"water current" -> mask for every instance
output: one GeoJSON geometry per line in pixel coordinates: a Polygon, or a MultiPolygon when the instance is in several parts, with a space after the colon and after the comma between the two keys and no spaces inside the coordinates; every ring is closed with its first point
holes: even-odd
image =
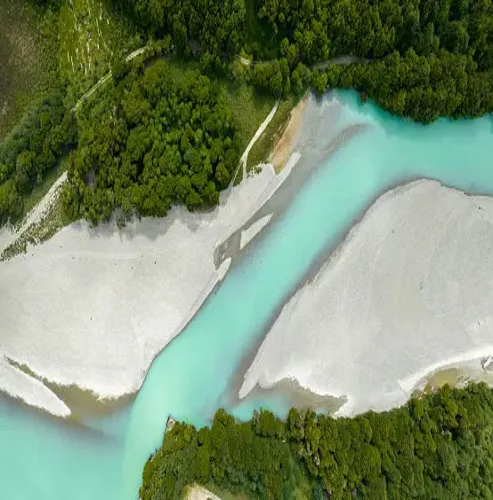
{"type": "Polygon", "coordinates": [[[208,299],[188,326],[155,360],[143,386],[134,402],[113,415],[87,419],[86,426],[68,425],[4,399],[0,399],[0,490],[2,498],[17,500],[136,500],[142,469],[149,454],[160,444],[168,415],[199,425],[207,424],[218,407],[226,406],[240,418],[249,418],[254,407],[267,407],[282,415],[287,411],[287,403],[280,393],[263,393],[262,399],[249,399],[232,407],[231,389],[243,360],[258,342],[283,303],[307,275],[314,263],[327,256],[369,205],[381,194],[396,184],[423,177],[437,179],[447,185],[472,193],[493,194],[493,120],[489,117],[473,120],[450,121],[442,119],[427,127],[390,116],[371,103],[362,104],[354,92],[337,92],[326,97],[322,105],[307,110],[303,143],[309,153],[302,155],[300,162],[317,162],[309,178],[295,190],[286,208],[235,263],[218,289],[208,299]],[[344,129],[355,124],[366,125],[333,152],[328,153],[331,140],[344,129]],[[330,103],[339,101],[336,114],[330,103]]]}

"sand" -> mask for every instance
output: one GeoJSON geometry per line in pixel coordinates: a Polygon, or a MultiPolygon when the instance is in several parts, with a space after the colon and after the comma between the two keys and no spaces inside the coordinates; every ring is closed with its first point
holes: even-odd
{"type": "Polygon", "coordinates": [[[311,94],[307,93],[299,103],[292,110],[286,127],[282,135],[275,145],[272,154],[272,163],[278,172],[280,171],[287,163],[293,151],[301,132],[300,124],[301,124],[305,108],[308,101],[313,99],[311,94]]]}
{"type": "Polygon", "coordinates": [[[241,250],[248,245],[262,230],[262,229],[268,225],[272,217],[272,214],[268,214],[254,222],[249,226],[245,229],[241,231],[240,248],[241,250]]]}
{"type": "Polygon", "coordinates": [[[214,494],[204,487],[195,484],[195,485],[187,487],[186,491],[184,496],[185,500],[222,500],[214,494]]]}
{"type": "Polygon", "coordinates": [[[285,306],[267,335],[245,377],[239,396],[244,397],[257,385],[267,389],[283,379],[295,379],[304,387],[316,393],[348,398],[337,414],[352,415],[371,409],[384,410],[403,403],[428,374],[469,361],[481,371],[480,358],[493,354],[493,199],[487,197],[471,196],[442,186],[434,181],[422,180],[388,191],[370,208],[360,223],[352,229],[345,241],[322,267],[314,279],[300,288],[285,306]]]}
{"type": "MultiPolygon", "coordinates": [[[[95,407],[106,409],[127,401],[140,387],[153,359],[188,323],[214,288],[225,276],[232,262],[231,255],[217,256],[217,251],[232,234],[241,234],[246,226],[245,238],[250,242],[261,229],[255,222],[255,214],[277,190],[290,172],[277,176],[271,163],[259,167],[259,174],[222,193],[219,207],[208,213],[192,214],[182,207],[174,207],[165,219],[146,218],[130,223],[121,231],[112,223],[92,228],[83,221],[64,228],[44,244],[28,248],[27,253],[0,263],[0,318],[1,330],[0,359],[8,358],[23,370],[7,365],[1,368],[9,377],[0,378],[0,391],[58,416],[78,415],[95,407]],[[29,392],[37,393],[34,399],[29,392]]],[[[22,236],[23,232],[41,221],[58,195],[66,177],[64,173],[18,228],[0,229],[0,252],[22,236]]],[[[249,151],[277,111],[279,100],[259,128],[242,156],[242,162],[246,163],[249,151]]]]}
{"type": "Polygon", "coordinates": [[[70,408],[42,383],[24,373],[16,367],[11,365],[5,357],[0,354],[0,371],[1,391],[17,399],[19,399],[31,406],[49,411],[53,415],[61,417],[68,417],[71,413],[70,408]]]}
{"type": "MultiPolygon", "coordinates": [[[[152,360],[186,325],[215,286],[225,275],[231,263],[230,257],[214,263],[214,250],[232,233],[250,225],[249,219],[277,188],[285,177],[275,175],[272,165],[265,165],[259,175],[249,178],[222,196],[220,206],[208,213],[191,214],[181,207],[173,208],[165,219],[146,218],[130,223],[120,232],[113,223],[93,228],[82,222],[64,228],[44,244],[29,248],[27,253],[0,263],[0,317],[1,333],[0,356],[4,355],[21,365],[25,365],[37,376],[60,386],[76,386],[103,399],[112,399],[135,393],[140,387],[152,360]]],[[[26,396],[23,386],[17,392],[11,375],[10,380],[0,376],[0,389],[58,415],[63,414],[62,407],[56,408],[53,399],[57,397],[47,388],[35,401],[26,396]]],[[[22,381],[38,388],[44,384],[24,372],[22,381]]],[[[41,208],[49,201],[41,202],[41,208]]]]}

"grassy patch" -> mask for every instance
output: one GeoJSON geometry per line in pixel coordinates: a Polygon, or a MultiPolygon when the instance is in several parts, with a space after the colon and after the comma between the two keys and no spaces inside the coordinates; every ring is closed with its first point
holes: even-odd
{"type": "MultiPolygon", "coordinates": [[[[169,73],[173,81],[178,84],[182,84],[184,78],[187,71],[191,71],[195,70],[200,71],[200,65],[198,61],[190,60],[187,61],[175,58],[165,59],[167,64],[169,73]]],[[[151,60],[151,63],[154,63],[154,60],[151,60]]]]}
{"type": "MultiPolygon", "coordinates": [[[[275,103],[275,99],[273,96],[260,93],[253,88],[244,83],[234,84],[225,80],[220,80],[222,91],[231,108],[241,137],[240,147],[241,153],[245,150],[258,128],[268,115],[275,103]]],[[[234,185],[239,185],[243,179],[243,169],[239,168],[234,179],[234,185]]]]}
{"type": "Polygon", "coordinates": [[[62,228],[66,225],[71,222],[65,214],[63,207],[63,203],[61,194],[62,186],[58,194],[38,222],[33,223],[26,228],[11,245],[4,249],[0,256],[0,261],[7,260],[19,254],[26,252],[29,244],[36,245],[48,240],[62,228]]]}
{"type": "Polygon", "coordinates": [[[110,64],[115,57],[126,55],[131,51],[145,44],[142,36],[127,18],[115,10],[114,5],[107,0],[65,0],[60,7],[60,33],[59,56],[61,77],[68,80],[76,95],[82,94],[109,70],[110,64]]]}
{"type": "Polygon", "coordinates": [[[298,99],[291,97],[281,101],[277,111],[272,120],[262,135],[252,148],[247,161],[247,170],[249,171],[257,165],[268,160],[276,141],[282,134],[288,122],[291,111],[297,103],[298,99]]]}
{"type": "Polygon", "coordinates": [[[258,128],[268,115],[275,103],[275,97],[259,93],[255,91],[252,87],[245,84],[235,85],[222,80],[221,84],[225,97],[231,108],[242,138],[242,149],[245,149],[258,128]]]}
{"type": "Polygon", "coordinates": [[[27,111],[33,103],[48,86],[57,68],[57,64],[51,53],[56,42],[48,28],[55,16],[49,11],[43,11],[27,0],[0,0],[0,17],[2,25],[0,31],[0,141],[12,129],[14,125],[27,111]]]}
{"type": "MultiPolygon", "coordinates": [[[[230,107],[234,116],[241,138],[241,149],[244,150],[260,125],[268,115],[275,103],[275,99],[273,96],[258,92],[253,87],[243,83],[234,83],[220,76],[217,81],[220,88],[220,92],[230,107]]],[[[200,68],[199,62],[190,61],[170,60],[168,64],[174,80],[180,82],[185,72],[191,70],[200,68]]]]}

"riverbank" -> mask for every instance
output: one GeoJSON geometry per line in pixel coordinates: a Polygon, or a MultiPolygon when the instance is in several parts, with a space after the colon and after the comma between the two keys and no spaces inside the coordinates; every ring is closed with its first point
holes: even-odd
{"type": "Polygon", "coordinates": [[[485,473],[479,468],[466,468],[461,464],[469,462],[489,464],[491,453],[490,446],[471,446],[471,442],[489,442],[493,418],[493,397],[491,389],[482,383],[461,390],[445,388],[437,395],[429,395],[387,412],[371,412],[357,417],[338,419],[311,411],[304,413],[292,408],[286,421],[277,419],[270,413],[261,411],[245,422],[239,422],[220,409],[215,416],[212,433],[208,428],[200,429],[178,422],[151,460],[145,464],[141,494],[143,500],[182,495],[187,489],[182,485],[204,483],[212,491],[219,486],[225,493],[222,498],[256,498],[260,490],[262,498],[283,498],[283,492],[290,491],[293,498],[385,498],[391,494],[399,498],[457,498],[462,487],[470,498],[486,498],[493,485],[489,477],[490,465],[484,465],[485,473]],[[444,448],[452,458],[448,467],[443,468],[444,448]],[[427,444],[423,446],[423,433],[427,444]],[[437,469],[442,472],[437,479],[437,469]],[[464,439],[464,433],[471,439],[464,439]]]}
{"type": "MultiPolygon", "coordinates": [[[[264,165],[258,175],[245,179],[240,186],[222,194],[219,207],[208,213],[192,214],[181,207],[175,207],[165,219],[146,218],[132,222],[119,231],[113,222],[93,228],[82,221],[63,228],[43,245],[30,247],[28,253],[11,257],[8,261],[0,263],[0,290],[5,299],[5,307],[0,308],[0,320],[10,328],[3,333],[1,353],[12,361],[28,386],[16,391],[9,387],[9,394],[59,416],[67,416],[71,413],[64,400],[76,414],[87,412],[99,414],[119,405],[119,400],[129,401],[138,390],[154,357],[183,329],[228,270],[232,257],[217,255],[217,249],[233,232],[241,235],[241,251],[261,229],[249,220],[269,199],[289,174],[277,176],[272,165],[264,165]],[[46,398],[29,399],[28,381],[33,386],[42,386],[46,398]]],[[[65,180],[65,174],[54,185],[47,195],[27,218],[20,230],[22,234],[41,219],[53,205],[65,180]]],[[[1,249],[15,242],[15,234],[3,231],[1,249]]]]}
{"type": "Polygon", "coordinates": [[[248,220],[259,196],[264,195],[266,189],[276,189],[276,177],[272,168],[265,167],[261,174],[245,181],[231,192],[214,211],[200,215],[187,213],[186,209],[176,208],[163,220],[147,219],[132,222],[119,232],[113,223],[93,228],[82,222],[64,228],[42,245],[30,248],[27,254],[17,256],[0,265],[0,289],[5,300],[0,312],[1,323],[8,326],[2,337],[2,353],[19,364],[25,365],[38,376],[62,386],[75,385],[104,399],[117,398],[137,391],[154,356],[175,336],[180,332],[227,270],[230,262],[228,258],[215,268],[212,255],[217,244],[228,236],[233,226],[240,226],[248,220]]]}
{"type": "Polygon", "coordinates": [[[431,181],[418,181],[387,192],[373,205],[311,282],[300,288],[284,307],[274,323],[246,374],[239,396],[245,397],[257,384],[268,389],[284,379],[294,379],[302,386],[316,393],[349,398],[337,414],[350,415],[371,409],[382,410],[404,403],[429,374],[476,359],[476,373],[482,372],[480,359],[493,353],[492,333],[493,319],[489,305],[493,297],[489,281],[493,268],[493,200],[487,197],[469,196],[431,181]]]}
{"type": "Polygon", "coordinates": [[[300,127],[305,108],[309,98],[308,92],[291,111],[287,120],[286,124],[274,146],[271,161],[277,171],[280,171],[287,163],[292,154],[298,137],[300,132],[300,127]]]}
{"type": "Polygon", "coordinates": [[[184,500],[221,500],[220,498],[204,487],[196,484],[187,487],[184,496],[184,500]]]}

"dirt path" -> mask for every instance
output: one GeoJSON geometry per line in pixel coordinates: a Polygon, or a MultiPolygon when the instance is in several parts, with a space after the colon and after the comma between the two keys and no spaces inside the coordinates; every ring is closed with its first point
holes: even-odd
{"type": "Polygon", "coordinates": [[[313,64],[311,67],[313,69],[324,70],[330,65],[344,66],[356,63],[368,63],[372,61],[370,59],[349,55],[344,55],[332,59],[313,64]]]}
{"type": "Polygon", "coordinates": [[[238,167],[234,175],[230,185],[230,189],[234,184],[235,180],[239,170],[241,167],[243,170],[243,178],[245,179],[247,174],[246,167],[247,163],[248,155],[251,149],[256,142],[261,136],[273,118],[278,108],[280,102],[280,98],[278,98],[269,114],[259,127],[246,148],[240,159],[238,167]]]}
{"type": "MultiPolygon", "coordinates": [[[[112,73],[110,70],[106,75],[101,78],[94,86],[79,99],[71,111],[75,112],[85,100],[91,96],[96,90],[112,77],[112,73]]],[[[145,46],[134,51],[125,58],[125,61],[128,62],[144,52],[148,46],[145,46]]]]}

